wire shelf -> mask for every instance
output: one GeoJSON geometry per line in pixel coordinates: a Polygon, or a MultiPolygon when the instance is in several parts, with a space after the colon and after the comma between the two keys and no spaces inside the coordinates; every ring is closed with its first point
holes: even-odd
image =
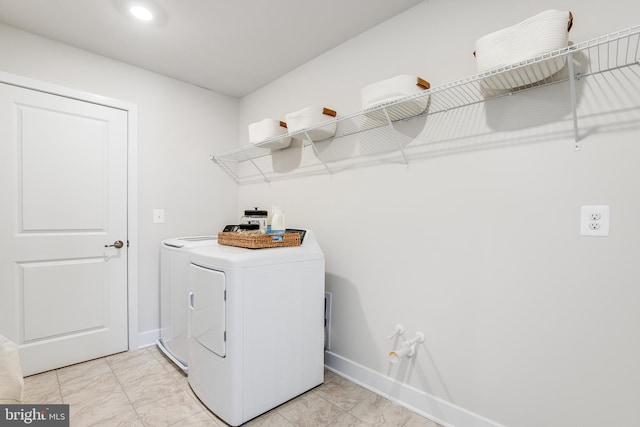
{"type": "Polygon", "coordinates": [[[351,166],[382,158],[388,161],[408,163],[404,148],[411,143],[417,144],[395,130],[397,123],[411,121],[419,122],[421,118],[484,102],[488,100],[526,90],[557,83],[569,81],[574,127],[574,139],[579,150],[579,136],[576,110],[575,81],[585,77],[604,73],[630,66],[640,66],[640,25],[633,27],[537,56],[521,62],[437,86],[427,90],[367,109],[332,119],[309,128],[266,140],[258,144],[249,144],[210,158],[240,184],[277,180],[303,175],[323,173],[333,173],[351,166]],[[336,124],[336,136],[322,141],[312,141],[308,136],[308,132],[318,129],[329,128],[336,124]],[[282,150],[273,151],[263,146],[284,137],[293,137],[291,146],[282,150]],[[340,144],[331,144],[335,139],[343,139],[340,144]]]}

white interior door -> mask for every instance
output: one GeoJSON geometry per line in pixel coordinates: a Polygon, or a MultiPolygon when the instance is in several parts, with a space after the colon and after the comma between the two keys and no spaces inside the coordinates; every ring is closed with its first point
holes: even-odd
{"type": "Polygon", "coordinates": [[[126,350],[128,346],[127,317],[127,115],[125,111],[78,100],[0,83],[0,243],[0,333],[18,344],[24,374],[28,375],[126,350]],[[122,248],[104,247],[118,240],[124,243],[122,248]]]}

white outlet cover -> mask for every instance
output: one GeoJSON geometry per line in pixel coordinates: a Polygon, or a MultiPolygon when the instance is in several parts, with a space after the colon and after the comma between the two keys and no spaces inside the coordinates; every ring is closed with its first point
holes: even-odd
{"type": "Polygon", "coordinates": [[[580,235],[587,236],[603,237],[609,235],[609,231],[610,207],[607,205],[596,205],[592,206],[581,206],[580,235]],[[593,218],[600,218],[596,220],[593,218]]]}

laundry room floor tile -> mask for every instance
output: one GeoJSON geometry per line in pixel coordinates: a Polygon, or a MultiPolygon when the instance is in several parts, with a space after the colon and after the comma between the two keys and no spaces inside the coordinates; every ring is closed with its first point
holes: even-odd
{"type": "Polygon", "coordinates": [[[283,405],[276,411],[282,416],[296,426],[305,427],[328,426],[333,424],[338,418],[344,414],[345,411],[314,393],[307,393],[283,405]]]}
{"type": "Polygon", "coordinates": [[[332,427],[370,427],[371,425],[364,422],[356,417],[350,413],[345,413],[336,420],[332,425],[332,427]]]}
{"type": "Polygon", "coordinates": [[[145,425],[158,426],[169,426],[184,421],[193,416],[198,415],[204,411],[198,403],[191,398],[185,391],[180,391],[171,395],[144,406],[135,409],[145,425]]]}
{"type": "Polygon", "coordinates": [[[351,412],[356,417],[372,425],[379,426],[404,426],[411,418],[412,412],[407,409],[380,396],[374,395],[373,396],[357,405],[351,412]]]}
{"type": "Polygon", "coordinates": [[[246,427],[294,427],[296,426],[277,413],[272,411],[256,418],[250,421],[246,425],[246,427]]]}
{"type": "Polygon", "coordinates": [[[205,426],[214,427],[228,427],[228,425],[221,421],[217,420],[215,416],[207,411],[203,411],[193,416],[187,418],[177,423],[172,425],[171,427],[197,427],[205,426]]]}
{"type": "Polygon", "coordinates": [[[326,400],[346,411],[353,409],[356,405],[369,398],[370,398],[376,395],[368,390],[336,375],[334,380],[326,382],[322,385],[316,388],[314,392],[326,400]]]}
{"type": "Polygon", "coordinates": [[[111,369],[105,359],[101,358],[73,365],[59,369],[56,371],[59,381],[63,382],[67,382],[77,378],[84,378],[91,377],[106,373],[111,373],[111,369]]]}
{"type": "Polygon", "coordinates": [[[141,407],[176,393],[176,391],[179,387],[175,380],[169,376],[164,372],[159,372],[136,381],[120,381],[125,393],[135,408],[141,407]]]}
{"type": "Polygon", "coordinates": [[[139,351],[128,353],[120,353],[119,355],[111,356],[110,362],[111,368],[120,381],[128,383],[139,381],[149,376],[156,374],[164,369],[158,360],[148,351],[139,351]],[[122,355],[121,358],[117,356],[122,355]]]}
{"type": "MultiPolygon", "coordinates": [[[[71,427],[83,427],[92,425],[107,426],[150,427],[161,426],[184,427],[195,426],[228,427],[225,423],[208,410],[192,391],[188,383],[187,376],[153,346],[133,352],[126,352],[27,377],[23,397],[24,403],[45,404],[65,403],[70,405],[71,427]]],[[[325,369],[325,383],[246,423],[246,427],[347,427],[397,426],[402,427],[440,427],[439,425],[325,369]]]]}
{"type": "Polygon", "coordinates": [[[27,377],[24,380],[23,403],[43,404],[58,404],[62,403],[62,396],[56,370],[47,372],[27,377]]]}

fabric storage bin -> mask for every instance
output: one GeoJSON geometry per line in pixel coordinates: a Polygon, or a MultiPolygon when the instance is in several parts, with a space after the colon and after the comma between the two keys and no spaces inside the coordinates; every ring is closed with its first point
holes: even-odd
{"type": "MultiPolygon", "coordinates": [[[[517,24],[483,36],[476,41],[474,53],[478,72],[482,73],[511,65],[517,65],[522,62],[546,53],[566,47],[568,43],[568,33],[572,26],[573,16],[570,11],[546,10],[517,24]]],[[[491,89],[510,89],[527,85],[541,81],[556,73],[563,68],[566,62],[566,56],[559,56],[548,60],[525,66],[483,79],[483,85],[491,89]]]]}
{"type": "MultiPolygon", "coordinates": [[[[389,103],[412,94],[421,92],[430,88],[429,82],[415,75],[400,75],[395,77],[371,84],[361,89],[361,100],[363,109],[373,108],[382,104],[389,103]]],[[[386,109],[392,121],[419,115],[425,111],[427,107],[429,98],[428,96],[425,96],[412,99],[406,101],[392,106],[386,109]]]]}
{"type": "Polygon", "coordinates": [[[287,134],[287,123],[274,119],[264,119],[255,123],[251,123],[248,127],[249,141],[254,144],[260,144],[261,147],[268,148],[273,150],[287,148],[290,144],[291,139],[287,134]],[[281,136],[280,138],[264,143],[262,142],[281,136]]]}
{"type": "MultiPolygon", "coordinates": [[[[289,132],[292,133],[313,127],[327,122],[336,116],[336,112],[330,109],[309,106],[298,111],[286,114],[285,118],[288,124],[289,132]]],[[[313,141],[317,141],[333,137],[336,132],[337,122],[334,120],[320,127],[307,131],[309,138],[313,141]]]]}

